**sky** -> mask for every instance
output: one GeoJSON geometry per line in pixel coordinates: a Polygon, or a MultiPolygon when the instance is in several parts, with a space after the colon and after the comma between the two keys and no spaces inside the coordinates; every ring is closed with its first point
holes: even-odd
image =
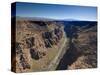
{"type": "Polygon", "coordinates": [[[69,19],[84,20],[93,21],[97,21],[97,7],[82,6],[67,5],[59,5],[55,4],[57,5],[51,4],[46,4],[32,3],[26,3],[20,2],[22,3],[18,2],[16,4],[16,16],[25,17],[39,17],[43,18],[41,17],[45,18],[58,19],[63,19],[61,20],[65,19],[69,19]]]}

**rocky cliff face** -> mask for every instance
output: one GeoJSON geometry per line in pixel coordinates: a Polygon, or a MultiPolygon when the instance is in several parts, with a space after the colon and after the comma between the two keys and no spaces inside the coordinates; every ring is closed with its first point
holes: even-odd
{"type": "Polygon", "coordinates": [[[80,34],[79,32],[79,36],[77,40],[73,40],[73,42],[75,46],[80,53],[80,54],[76,61],[69,66],[68,69],[83,69],[92,68],[96,68],[97,66],[97,25],[95,25],[89,28],[87,27],[89,26],[86,26],[82,28],[81,29],[80,34]]]}
{"type": "Polygon", "coordinates": [[[68,47],[70,48],[68,48],[60,61],[60,62],[57,68],[55,69],[58,70],[64,70],[69,69],[67,70],[72,69],[83,69],[92,68],[96,68],[97,66],[97,26],[95,22],[94,25],[90,26],[92,25],[90,24],[89,23],[92,23],[90,22],[83,25],[84,26],[79,26],[77,27],[76,25],[72,25],[72,27],[70,23],[69,30],[68,29],[68,25],[67,28],[66,33],[68,38],[69,36],[69,45],[68,47]]]}
{"type": "Polygon", "coordinates": [[[50,21],[50,22],[34,21],[17,21],[16,24],[16,57],[12,59],[14,60],[16,60],[12,62],[15,62],[16,61],[16,72],[23,72],[32,71],[43,70],[43,68],[46,68],[53,59],[57,52],[58,52],[59,48],[59,47],[61,44],[61,40],[64,39],[63,35],[65,35],[63,30],[63,25],[59,24],[56,22],[50,21]]]}

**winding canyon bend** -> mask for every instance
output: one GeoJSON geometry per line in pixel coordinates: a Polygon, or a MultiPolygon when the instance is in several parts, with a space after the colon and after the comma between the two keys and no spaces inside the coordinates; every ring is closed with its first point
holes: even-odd
{"type": "MultiPolygon", "coordinates": [[[[36,21],[32,19],[33,20],[19,19],[20,18],[16,19],[16,30],[14,34],[16,35],[16,39],[13,39],[12,40],[12,53],[13,51],[12,58],[12,62],[13,66],[12,67],[14,71],[16,68],[16,72],[28,72],[39,71],[58,70],[65,70],[70,69],[93,68],[97,67],[97,28],[97,22],[83,21],[62,21],[44,20],[36,21]],[[15,40],[17,41],[14,42],[14,40],[15,40]],[[16,64],[13,63],[17,62],[16,63],[16,64]],[[14,45],[15,42],[15,46],[14,45]],[[14,50],[15,47],[15,51],[14,50]]],[[[12,25],[14,22],[15,21],[12,21],[12,25]]]]}

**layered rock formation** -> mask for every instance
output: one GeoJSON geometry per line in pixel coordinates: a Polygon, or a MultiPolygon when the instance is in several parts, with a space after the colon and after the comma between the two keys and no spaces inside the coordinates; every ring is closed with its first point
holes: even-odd
{"type": "Polygon", "coordinates": [[[16,24],[16,57],[12,60],[16,60],[14,61],[13,62],[17,61],[16,62],[16,72],[20,72],[35,71],[42,70],[47,67],[56,55],[59,50],[59,46],[61,45],[61,42],[64,43],[60,40],[65,39],[64,35],[65,35],[63,30],[63,25],[62,25],[59,23],[51,21],[50,22],[34,21],[25,21],[21,20],[23,21],[17,21],[16,24]]]}

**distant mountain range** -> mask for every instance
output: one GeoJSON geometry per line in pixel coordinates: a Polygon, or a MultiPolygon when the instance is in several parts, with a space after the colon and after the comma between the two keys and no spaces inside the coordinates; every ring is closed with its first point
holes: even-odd
{"type": "Polygon", "coordinates": [[[72,19],[55,19],[49,18],[37,17],[22,17],[18,16],[17,15],[16,20],[26,20],[39,21],[86,21],[88,20],[84,20],[72,19]]]}
{"type": "Polygon", "coordinates": [[[47,18],[35,17],[21,17],[17,16],[16,19],[17,20],[26,20],[39,21],[55,21],[56,19],[47,18]]]}

